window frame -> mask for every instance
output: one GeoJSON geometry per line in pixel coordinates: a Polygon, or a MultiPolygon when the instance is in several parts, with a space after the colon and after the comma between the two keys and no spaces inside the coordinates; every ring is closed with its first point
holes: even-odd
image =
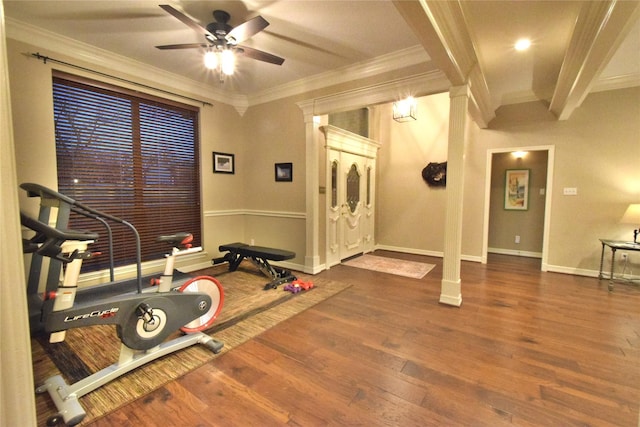
{"type": "MultiPolygon", "coordinates": [[[[194,235],[193,246],[200,246],[202,241],[201,181],[200,151],[199,108],[126,88],[60,71],[54,70],[52,76],[54,112],[58,185],[59,191],[91,207],[121,218],[133,224],[140,234],[142,249],[142,262],[155,260],[163,256],[170,248],[157,244],[155,239],[160,235],[187,231],[194,235]],[[96,140],[79,148],[82,131],[89,127],[78,119],[78,135],[64,139],[59,109],[61,101],[55,97],[62,91],[55,85],[62,85],[79,91],[90,91],[98,97],[123,100],[131,104],[130,117],[106,118],[112,110],[99,111],[93,126],[96,131],[96,140]],[[111,151],[121,156],[120,169],[132,169],[124,174],[129,181],[119,181],[117,168],[113,178],[102,174],[108,184],[102,186],[91,180],[83,186],[75,185],[70,175],[85,173],[84,179],[94,179],[99,175],[98,166],[112,165],[111,151]],[[89,166],[81,165],[71,173],[65,173],[60,165],[74,164],[76,159],[68,160],[68,153],[75,149],[83,156],[94,153],[96,168],[94,172],[89,166]],[[99,140],[110,134],[110,129],[101,129],[103,119],[114,124],[117,130],[126,129],[131,121],[131,134],[122,135],[115,131],[111,132],[116,143],[99,140]],[[99,148],[107,149],[108,153],[99,158],[99,148]],[[126,159],[128,152],[126,146],[131,143],[130,159],[126,159]],[[133,206],[127,204],[127,197],[130,202],[133,194],[133,206]],[[88,193],[92,186],[96,194],[88,193]],[[112,180],[113,186],[109,187],[108,180],[112,180]],[[174,220],[177,228],[171,227],[174,220]]],[[[113,235],[115,268],[136,263],[134,239],[130,231],[116,226],[113,235]]],[[[98,232],[105,236],[90,249],[107,254],[108,240],[104,227],[73,214],[69,226],[98,232]]],[[[82,271],[93,271],[109,268],[108,256],[85,260],[82,271]]],[[[85,114],[91,116],[89,107],[92,101],[88,99],[85,114]]],[[[78,97],[77,104],[85,102],[78,97]]]]}

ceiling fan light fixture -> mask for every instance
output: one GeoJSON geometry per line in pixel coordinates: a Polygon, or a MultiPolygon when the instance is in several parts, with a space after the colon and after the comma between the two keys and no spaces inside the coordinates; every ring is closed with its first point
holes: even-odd
{"type": "Polygon", "coordinates": [[[226,75],[233,75],[235,68],[235,56],[232,50],[227,49],[222,51],[220,60],[221,66],[221,71],[226,75]]]}
{"type": "Polygon", "coordinates": [[[203,58],[205,67],[218,72],[220,83],[224,82],[224,77],[235,73],[235,54],[243,55],[244,57],[278,65],[282,65],[284,59],[257,49],[239,46],[238,44],[250,38],[265,29],[269,24],[263,17],[257,16],[234,27],[228,24],[230,17],[228,12],[221,10],[215,10],[213,14],[215,21],[209,24],[205,28],[188,16],[168,4],[158,5],[165,11],[177,19],[205,37],[207,44],[193,43],[155,46],[159,49],[188,49],[205,47],[206,51],[203,58]]]}
{"type": "Polygon", "coordinates": [[[219,63],[217,52],[209,51],[205,53],[204,58],[204,64],[206,68],[211,69],[215,69],[218,67],[219,63]]]}

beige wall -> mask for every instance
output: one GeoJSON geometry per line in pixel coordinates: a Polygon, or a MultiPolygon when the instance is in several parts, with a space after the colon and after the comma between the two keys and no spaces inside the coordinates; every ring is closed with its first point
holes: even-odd
{"type": "MultiPolygon", "coordinates": [[[[503,107],[497,111],[497,116],[488,129],[472,128],[471,141],[467,155],[466,181],[475,183],[471,190],[481,192],[485,182],[487,149],[539,146],[555,146],[554,179],[547,184],[552,193],[550,212],[550,229],[548,263],[550,270],[571,273],[593,275],[599,268],[600,249],[599,238],[630,240],[632,227],[618,223],[628,204],[640,200],[640,169],[637,162],[640,157],[640,87],[590,94],[567,121],[555,121],[542,103],[529,103],[503,107]],[[563,196],[564,187],[577,187],[578,196],[563,196]]],[[[465,210],[476,213],[472,216],[465,216],[465,233],[471,228],[482,228],[483,206],[477,202],[467,202],[469,192],[465,190],[465,210]]],[[[640,263],[640,258],[636,252],[628,256],[636,264],[640,263]]]]}
{"type": "Polygon", "coordinates": [[[251,210],[260,210],[294,212],[304,212],[305,208],[304,196],[305,192],[305,129],[302,111],[291,99],[288,99],[250,107],[243,117],[243,126],[246,133],[243,153],[247,169],[244,180],[244,207],[251,210]],[[274,170],[275,163],[286,163],[293,162],[293,182],[275,182],[274,170]]]}
{"type": "Polygon", "coordinates": [[[244,206],[243,184],[242,180],[245,173],[245,159],[237,148],[242,145],[244,137],[241,117],[235,109],[220,103],[214,103],[214,107],[203,107],[200,111],[201,147],[201,189],[203,220],[203,247],[210,257],[216,257],[220,254],[217,249],[220,244],[230,243],[240,240],[244,232],[244,217],[239,214],[244,206]],[[229,153],[234,154],[235,174],[213,173],[213,152],[229,153]]]}
{"type": "Polygon", "coordinates": [[[399,123],[392,119],[392,104],[387,104],[376,107],[379,118],[376,138],[382,145],[378,154],[376,225],[376,242],[380,247],[404,251],[441,255],[443,248],[446,192],[444,188],[429,187],[421,176],[422,169],[430,162],[442,162],[447,160],[449,102],[448,93],[418,98],[417,121],[399,123]]]}
{"type": "Polygon", "coordinates": [[[242,158],[242,194],[245,230],[240,239],[247,243],[290,250],[296,253],[296,257],[286,263],[288,267],[301,269],[304,264],[305,245],[305,128],[302,112],[291,99],[249,107],[242,119],[244,141],[236,149],[242,158]],[[275,163],[293,163],[293,180],[289,182],[275,182],[275,163]]]}

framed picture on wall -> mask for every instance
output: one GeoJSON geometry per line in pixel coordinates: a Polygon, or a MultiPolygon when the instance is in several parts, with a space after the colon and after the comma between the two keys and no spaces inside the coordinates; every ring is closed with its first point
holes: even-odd
{"type": "Polygon", "coordinates": [[[530,169],[511,169],[506,171],[505,184],[505,189],[504,210],[528,210],[529,190],[530,169]]]}
{"type": "Polygon", "coordinates": [[[222,153],[217,152],[213,152],[213,173],[223,173],[234,174],[235,170],[234,159],[234,154],[222,153]]]}
{"type": "Polygon", "coordinates": [[[292,163],[275,163],[275,182],[291,182],[293,178],[292,169],[292,163]]]}

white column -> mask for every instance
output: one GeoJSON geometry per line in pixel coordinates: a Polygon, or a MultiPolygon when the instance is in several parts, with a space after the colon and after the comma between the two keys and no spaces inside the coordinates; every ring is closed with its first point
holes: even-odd
{"type": "Polygon", "coordinates": [[[312,104],[301,106],[304,114],[305,126],[305,173],[306,185],[305,189],[306,199],[306,235],[305,272],[313,274],[320,272],[319,241],[319,156],[316,140],[319,133],[317,126],[313,120],[312,104]]]}
{"type": "Polygon", "coordinates": [[[0,321],[2,325],[0,332],[0,397],[0,426],[36,426],[35,394],[31,352],[23,258],[21,247],[22,240],[19,216],[18,187],[16,172],[15,153],[12,128],[11,110],[3,4],[0,0],[0,195],[2,209],[0,216],[0,312],[0,321]]]}
{"type": "Polygon", "coordinates": [[[460,271],[461,256],[464,168],[464,154],[465,150],[467,114],[469,95],[468,87],[464,85],[450,88],[450,107],[446,190],[447,194],[446,209],[443,273],[441,288],[440,303],[456,306],[460,306],[462,302],[460,271]]]}

